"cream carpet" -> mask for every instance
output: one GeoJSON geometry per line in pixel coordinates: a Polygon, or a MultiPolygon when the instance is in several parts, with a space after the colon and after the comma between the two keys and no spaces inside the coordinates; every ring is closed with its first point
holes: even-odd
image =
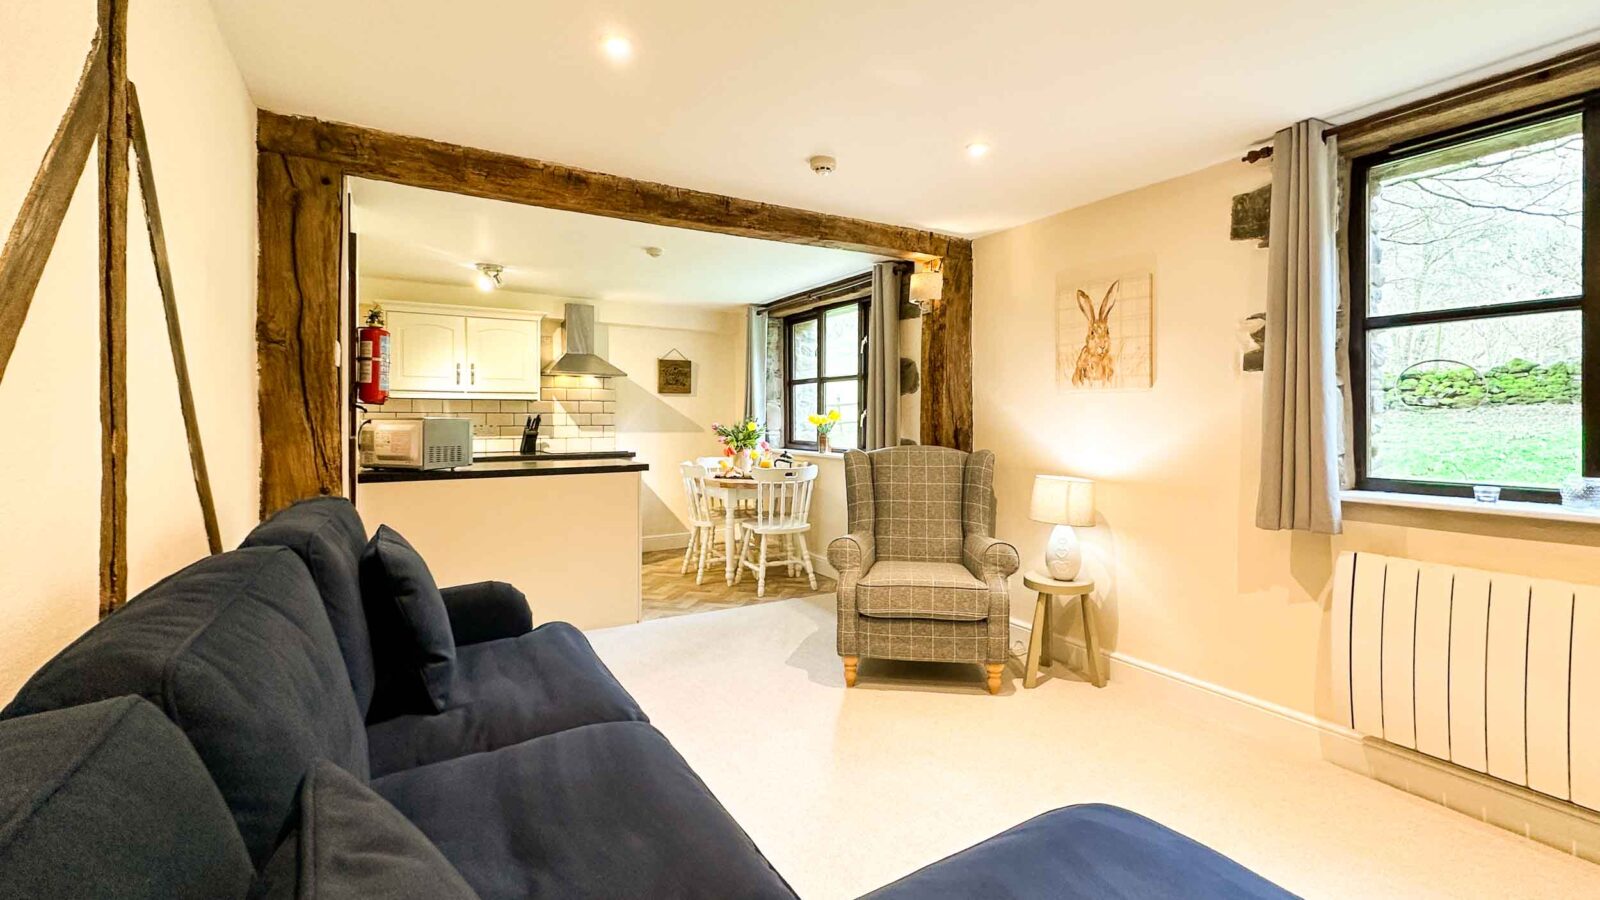
{"type": "Polygon", "coordinates": [[[1097,800],[1125,806],[1201,841],[1305,897],[1600,897],[1600,868],[1325,762],[1301,759],[1210,723],[1129,680],[1099,690],[1062,672],[1033,691],[1023,690],[1014,664],[1000,697],[983,692],[979,667],[862,662],[859,686],[845,691],[835,647],[831,596],[653,621],[589,633],[600,655],[795,889],[805,898],[852,898],[1053,807],[1097,800]]]}

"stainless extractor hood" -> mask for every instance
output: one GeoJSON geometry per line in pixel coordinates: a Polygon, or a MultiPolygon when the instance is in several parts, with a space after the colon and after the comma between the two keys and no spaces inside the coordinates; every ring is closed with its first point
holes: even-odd
{"type": "Polygon", "coordinates": [[[570,303],[565,305],[565,353],[547,367],[546,372],[550,374],[620,377],[626,373],[595,354],[595,319],[594,308],[587,304],[570,303]]]}

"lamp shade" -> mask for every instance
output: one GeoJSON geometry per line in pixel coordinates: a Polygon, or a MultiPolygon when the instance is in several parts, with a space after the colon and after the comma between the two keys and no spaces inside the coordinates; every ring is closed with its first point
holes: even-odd
{"type": "Polygon", "coordinates": [[[942,296],[942,284],[943,280],[941,272],[926,271],[913,273],[910,278],[909,299],[914,303],[918,304],[940,300],[942,296]]]}
{"type": "Polygon", "coordinates": [[[1030,518],[1036,521],[1053,524],[1085,527],[1094,525],[1094,483],[1087,479],[1064,476],[1038,475],[1035,479],[1032,496],[1030,518]]]}

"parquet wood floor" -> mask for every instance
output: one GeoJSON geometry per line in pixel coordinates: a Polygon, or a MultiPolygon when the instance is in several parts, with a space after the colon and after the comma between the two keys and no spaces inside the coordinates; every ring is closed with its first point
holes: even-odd
{"type": "Polygon", "coordinates": [[[696,585],[693,565],[686,574],[678,574],[683,555],[682,549],[644,552],[642,562],[642,620],[648,620],[718,610],[732,609],[766,602],[833,593],[835,582],[818,572],[816,590],[811,589],[803,573],[796,577],[789,577],[780,566],[768,570],[765,597],[757,597],[755,575],[747,570],[741,583],[731,587],[725,583],[722,564],[708,565],[703,585],[696,585]]]}

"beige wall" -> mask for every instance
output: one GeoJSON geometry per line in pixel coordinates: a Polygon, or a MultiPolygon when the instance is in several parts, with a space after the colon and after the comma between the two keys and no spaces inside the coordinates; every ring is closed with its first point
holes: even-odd
{"type": "MultiPolygon", "coordinates": [[[[256,519],[259,464],[253,328],[255,283],[254,107],[204,0],[133,3],[129,31],[131,77],[138,85],[149,134],[199,415],[225,544],[236,544],[256,519]]],[[[99,475],[96,182],[92,157],[43,277],[0,391],[0,411],[7,439],[0,442],[0,632],[0,697],[9,697],[34,669],[96,620],[99,475]]],[[[129,551],[131,588],[136,591],[207,552],[177,402],[170,355],[139,200],[134,197],[129,225],[129,551]]],[[[7,233],[71,94],[95,29],[93,2],[0,3],[0,123],[0,234],[7,233]]]]}
{"type": "MultiPolygon", "coordinates": [[[[1240,318],[1264,309],[1267,250],[1228,238],[1231,197],[1269,181],[1267,168],[1231,162],[984,238],[975,243],[974,386],[976,444],[998,452],[999,535],[1018,544],[1025,567],[1038,567],[1049,527],[1026,519],[1033,474],[1074,474],[1097,479],[1098,527],[1079,530],[1086,545],[1086,571],[1099,583],[1103,639],[1110,649],[1300,711],[1325,714],[1326,596],[1334,554],[1347,548],[1580,581],[1600,581],[1598,536],[1578,526],[1541,541],[1528,527],[1496,526],[1493,534],[1460,534],[1411,513],[1398,524],[1350,520],[1340,538],[1258,531],[1253,525],[1259,446],[1261,375],[1239,372],[1235,333],[1240,318]],[[1056,387],[1054,291],[1057,273],[1091,277],[1145,269],[1155,273],[1155,383],[1152,390],[1111,393],[1063,392],[1056,387]]],[[[1030,621],[1033,601],[1013,580],[1013,618],[1030,621]]],[[[1483,528],[1469,518],[1448,527],[1483,528]]],[[[1374,514],[1347,506],[1347,518],[1374,514]]]]}
{"type": "MultiPolygon", "coordinates": [[[[599,354],[629,374],[626,378],[609,378],[609,387],[616,392],[615,447],[633,451],[652,468],[643,475],[641,504],[642,528],[646,550],[684,546],[687,539],[686,506],[677,465],[681,461],[720,452],[709,425],[739,418],[744,404],[745,310],[581,300],[595,306],[599,354]],[[656,392],[656,360],[675,348],[693,362],[693,391],[686,395],[661,395],[656,392]]],[[[543,311],[550,329],[558,325],[568,298],[510,290],[485,293],[465,285],[443,285],[364,276],[359,283],[362,303],[387,300],[460,304],[543,311]]]]}

